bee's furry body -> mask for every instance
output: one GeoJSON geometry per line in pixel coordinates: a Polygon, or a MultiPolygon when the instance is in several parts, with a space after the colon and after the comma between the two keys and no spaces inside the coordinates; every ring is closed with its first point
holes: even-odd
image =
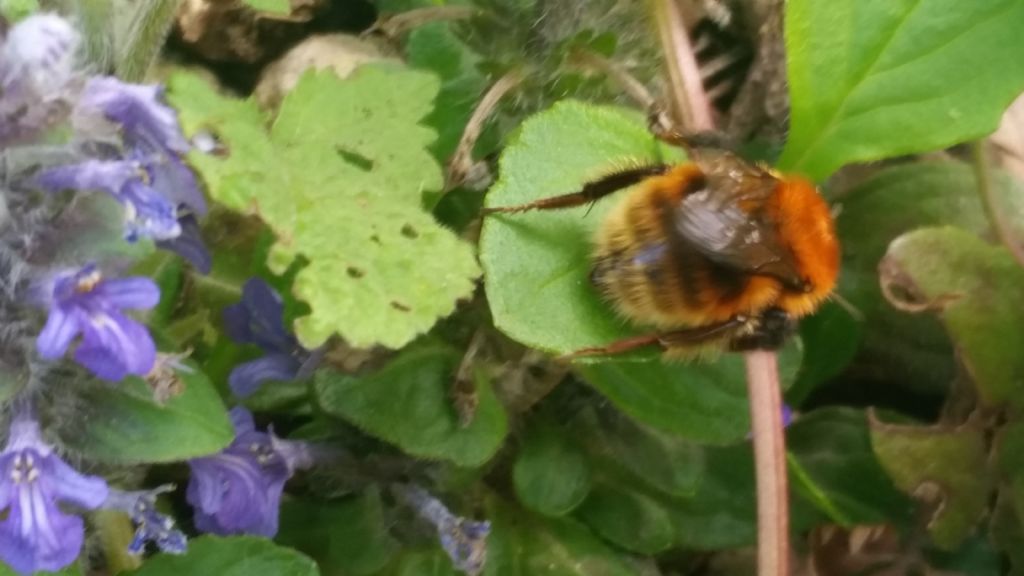
{"type": "Polygon", "coordinates": [[[808,285],[802,290],[795,290],[773,277],[754,274],[713,260],[675,230],[676,212],[684,209],[682,200],[690,194],[705,193],[710,181],[695,163],[676,165],[661,175],[651,177],[630,189],[607,216],[596,237],[592,282],[619,313],[635,323],[667,329],[707,325],[728,320],[738,315],[753,316],[770,307],[778,307],[794,317],[804,316],[814,310],[833,288],[838,270],[838,247],[828,206],[809,183],[797,179],[779,178],[769,198],[759,206],[760,215],[782,241],[808,285]]]}

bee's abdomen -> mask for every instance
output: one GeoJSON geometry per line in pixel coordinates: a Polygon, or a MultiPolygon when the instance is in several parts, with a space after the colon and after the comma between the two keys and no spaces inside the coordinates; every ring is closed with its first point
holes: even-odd
{"type": "Polygon", "coordinates": [[[681,165],[663,176],[652,178],[630,192],[608,216],[597,238],[591,279],[600,292],[626,317],[634,322],[665,328],[699,325],[727,319],[751,306],[750,291],[759,280],[713,262],[672,231],[672,216],[681,199],[703,180],[693,165],[681,165]]]}

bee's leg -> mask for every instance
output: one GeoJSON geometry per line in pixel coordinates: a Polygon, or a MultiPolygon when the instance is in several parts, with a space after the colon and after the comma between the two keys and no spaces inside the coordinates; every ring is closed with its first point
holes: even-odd
{"type": "Polygon", "coordinates": [[[567,208],[579,206],[595,201],[603,197],[636,184],[647,178],[665,173],[671,167],[663,164],[652,165],[630,168],[611,173],[599,179],[587,183],[577,192],[546,198],[525,204],[512,206],[483,208],[482,214],[505,213],[513,213],[531,210],[546,210],[567,208]]]}
{"type": "Polygon", "coordinates": [[[795,333],[797,326],[795,319],[782,309],[776,308],[770,308],[748,322],[748,328],[743,331],[729,341],[729,348],[733,351],[768,350],[777,350],[783,346],[790,336],[795,333]]]}
{"type": "Polygon", "coordinates": [[[571,359],[584,356],[598,356],[618,354],[649,346],[657,345],[663,349],[696,346],[725,338],[736,333],[749,323],[750,319],[744,316],[736,316],[726,321],[705,326],[638,336],[617,341],[604,346],[581,349],[561,357],[561,359],[571,359]]]}

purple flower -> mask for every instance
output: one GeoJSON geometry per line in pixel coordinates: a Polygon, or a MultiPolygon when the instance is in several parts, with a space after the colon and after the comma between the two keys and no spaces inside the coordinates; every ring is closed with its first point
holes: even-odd
{"type": "Polygon", "coordinates": [[[179,210],[178,223],[181,229],[181,234],[175,238],[167,240],[158,240],[155,244],[159,247],[176,253],[188,261],[202,274],[208,274],[212,268],[212,257],[202,240],[198,219],[193,214],[182,214],[179,210]]]}
{"type": "Polygon", "coordinates": [[[102,507],[107,509],[118,510],[129,515],[136,528],[136,532],[128,548],[130,554],[140,554],[145,551],[146,544],[151,541],[163,552],[173,554],[184,554],[187,550],[187,539],[181,531],[176,529],[174,520],[156,510],[156,499],[161,494],[173,490],[173,486],[160,486],[154,490],[130,491],[111,490],[102,507]]]}
{"type": "Polygon", "coordinates": [[[286,381],[296,379],[303,367],[314,358],[312,354],[301,346],[298,341],[286,328],[283,321],[283,302],[279,294],[262,279],[252,277],[244,286],[241,301],[224,309],[223,316],[227,333],[233,341],[243,344],[254,344],[262,348],[265,354],[261,358],[241,364],[234,368],[229,376],[229,386],[236,396],[244,398],[252,394],[266,381],[286,381]]]}
{"type": "Polygon", "coordinates": [[[280,500],[284,485],[296,470],[312,466],[312,457],[308,446],[304,443],[281,440],[268,433],[256,432],[251,413],[239,406],[230,411],[236,434],[232,444],[219,454],[189,461],[191,476],[186,495],[188,501],[195,509],[195,525],[199,530],[221,535],[252,534],[273,537],[277,532],[280,500]]]}
{"type": "Polygon", "coordinates": [[[61,358],[77,335],[82,333],[82,341],[75,351],[75,360],[101,378],[112,381],[119,381],[129,374],[144,376],[153,368],[156,355],[155,345],[146,328],[123,313],[121,309],[150,309],[158,303],[160,296],[158,287],[151,279],[142,277],[115,279],[105,279],[94,265],[89,265],[81,269],[58,274],[47,283],[45,297],[49,307],[49,317],[37,340],[37,348],[42,359],[53,360],[61,358]]]}
{"type": "MultiPolygon", "coordinates": [[[[209,256],[199,238],[196,218],[205,215],[207,206],[194,175],[180,157],[189,150],[189,144],[182,134],[174,111],[161,101],[160,87],[128,84],[111,77],[94,77],[86,84],[75,111],[78,122],[86,133],[93,124],[114,125],[122,143],[114,147],[120,151],[113,157],[87,160],[77,164],[47,169],[37,176],[38,185],[47,190],[103,190],[122,203],[125,211],[125,238],[132,243],[142,237],[154,239],[159,246],[179,253],[205,273],[210,269],[209,256]],[[175,242],[184,232],[186,225],[191,226],[188,239],[175,242]]],[[[94,138],[110,137],[100,131],[94,138]]]]}
{"type": "Polygon", "coordinates": [[[54,14],[37,14],[24,19],[9,30],[0,49],[0,133],[0,145],[4,145],[36,135],[63,117],[70,107],[68,102],[73,95],[75,81],[74,59],[80,36],[67,21],[54,14]]]}
{"type": "Polygon", "coordinates": [[[456,569],[471,575],[476,575],[482,573],[486,560],[486,539],[490,531],[490,521],[474,521],[453,515],[444,504],[420,487],[413,485],[399,487],[399,495],[424,519],[433,525],[437,529],[442,547],[451,559],[456,569]]]}
{"type": "Polygon", "coordinates": [[[104,479],[81,475],[53,453],[53,449],[42,440],[38,424],[30,418],[18,415],[12,424],[7,445],[0,455],[0,509],[3,513],[0,522],[0,558],[19,574],[30,574],[39,570],[56,571],[73,562],[80,553],[84,536],[84,526],[81,518],[65,513],[66,506],[73,505],[86,509],[94,509],[100,506],[107,497],[108,489],[104,479]]]}

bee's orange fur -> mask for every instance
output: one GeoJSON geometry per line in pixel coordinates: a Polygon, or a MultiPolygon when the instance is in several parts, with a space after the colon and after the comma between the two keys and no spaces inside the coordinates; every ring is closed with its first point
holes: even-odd
{"type": "Polygon", "coordinates": [[[695,164],[680,164],[662,175],[651,177],[631,189],[608,215],[597,236],[594,255],[596,284],[621,314],[636,323],[667,329],[706,325],[727,320],[737,315],[753,315],[775,305],[797,318],[811,313],[833,290],[838,273],[839,248],[829,207],[809,182],[781,175],[774,193],[766,203],[765,209],[778,226],[778,234],[785,248],[791,251],[797,269],[810,286],[807,292],[797,291],[768,276],[724,272],[700,254],[683,250],[683,261],[666,247],[660,254],[656,246],[667,246],[672,240],[666,215],[688,192],[688,184],[702,173],[695,164]],[[644,267],[637,264],[637,259],[645,261],[644,267]]]}

